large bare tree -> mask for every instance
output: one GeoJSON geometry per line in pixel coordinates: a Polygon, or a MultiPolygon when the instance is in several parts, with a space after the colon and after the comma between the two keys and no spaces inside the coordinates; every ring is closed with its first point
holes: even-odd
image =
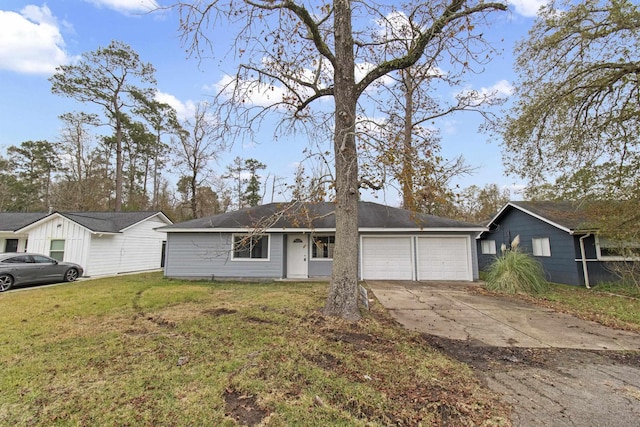
{"type": "Polygon", "coordinates": [[[200,213],[198,192],[207,179],[211,177],[210,162],[216,160],[224,147],[220,132],[220,126],[210,112],[210,106],[206,103],[198,103],[192,117],[183,121],[181,125],[182,130],[178,134],[178,143],[175,144],[176,164],[183,175],[190,197],[190,207],[193,218],[197,218],[200,213]]]}
{"type": "MultiPolygon", "coordinates": [[[[443,37],[431,44],[423,59],[412,66],[389,74],[375,83],[376,89],[366,91],[367,109],[360,114],[363,127],[369,130],[364,138],[364,159],[361,164],[371,171],[372,179],[382,185],[397,186],[402,198],[402,206],[406,209],[440,215],[453,203],[454,194],[449,185],[450,180],[457,176],[471,173],[473,168],[468,166],[461,155],[454,158],[444,158],[441,153],[441,135],[439,130],[443,125],[443,121],[464,112],[473,112],[485,118],[484,126],[496,123],[496,117],[489,107],[501,104],[505,101],[502,84],[490,89],[475,90],[467,88],[466,75],[480,73],[484,67],[498,53],[482,33],[462,33],[456,37],[443,37]],[[449,98],[442,96],[443,91],[452,91],[456,94],[449,98]]],[[[411,18],[400,12],[395,12],[380,20],[380,41],[385,43],[388,49],[399,53],[410,50],[414,39],[411,18]]]]}
{"type": "Polygon", "coordinates": [[[508,9],[504,3],[456,0],[410,2],[403,5],[411,30],[408,34],[411,39],[405,50],[388,49],[388,41],[379,39],[379,26],[373,22],[399,10],[399,6],[368,1],[335,0],[331,2],[280,0],[216,0],[180,3],[182,29],[194,53],[204,53],[216,46],[214,38],[216,26],[228,26],[236,32],[231,55],[241,62],[234,77],[222,92],[228,95],[237,119],[258,120],[271,111],[289,113],[289,117],[308,123],[317,113],[310,110],[321,98],[332,97],[334,102],[331,112],[333,119],[333,153],[335,161],[335,192],[336,241],[331,283],[324,310],[325,314],[355,321],[359,319],[357,274],[358,270],[358,211],[359,190],[363,182],[358,172],[357,123],[358,103],[365,91],[377,81],[390,73],[408,68],[423,60],[433,45],[450,38],[466,39],[468,34],[477,31],[489,12],[508,9]],[[258,93],[265,101],[253,109],[247,102],[258,93]],[[356,80],[356,65],[363,76],[356,80]]]}

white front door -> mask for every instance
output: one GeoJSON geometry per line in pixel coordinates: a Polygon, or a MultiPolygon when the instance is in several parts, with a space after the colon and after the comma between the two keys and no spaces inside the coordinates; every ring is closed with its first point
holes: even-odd
{"type": "Polygon", "coordinates": [[[308,236],[303,234],[290,234],[287,238],[287,278],[307,278],[308,276],[308,236]]]}

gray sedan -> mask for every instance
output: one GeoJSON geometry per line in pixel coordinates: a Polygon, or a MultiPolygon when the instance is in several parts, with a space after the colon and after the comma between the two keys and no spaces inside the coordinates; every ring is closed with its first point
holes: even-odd
{"type": "Polygon", "coordinates": [[[16,285],[34,284],[41,283],[70,282],[75,280],[83,274],[83,268],[77,264],[65,262],[60,262],[52,258],[43,255],[27,253],[0,253],[0,292],[4,292],[16,285]]]}

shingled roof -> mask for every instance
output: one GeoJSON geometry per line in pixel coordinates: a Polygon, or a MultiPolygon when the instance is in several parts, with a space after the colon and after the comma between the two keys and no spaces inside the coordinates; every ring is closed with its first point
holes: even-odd
{"type": "Polygon", "coordinates": [[[137,212],[54,212],[49,214],[45,213],[0,213],[0,231],[17,231],[30,226],[39,221],[47,219],[49,217],[57,215],[64,217],[84,227],[93,232],[102,233],[118,233],[131,226],[146,219],[159,214],[163,216],[165,215],[158,211],[139,211],[137,212]]]}
{"type": "Polygon", "coordinates": [[[490,222],[489,227],[512,209],[517,209],[522,211],[570,233],[592,229],[594,227],[589,224],[588,206],[581,202],[565,201],[510,201],[490,222]]]}
{"type": "Polygon", "coordinates": [[[5,212],[0,214],[0,232],[13,232],[28,225],[41,219],[47,216],[47,213],[37,213],[15,212],[5,212]]]}
{"type": "Polygon", "coordinates": [[[59,214],[77,223],[94,232],[104,232],[117,233],[127,228],[148,218],[160,213],[157,211],[140,211],[136,212],[79,212],[61,213],[59,214]]]}
{"type": "MultiPolygon", "coordinates": [[[[330,202],[312,203],[290,202],[292,203],[273,203],[264,205],[192,220],[160,228],[166,232],[182,231],[205,231],[264,228],[273,230],[280,229],[335,229],[335,204],[330,202]]],[[[370,202],[358,202],[358,225],[360,229],[469,229],[469,231],[480,231],[484,229],[482,226],[431,215],[419,213],[370,202]]]]}

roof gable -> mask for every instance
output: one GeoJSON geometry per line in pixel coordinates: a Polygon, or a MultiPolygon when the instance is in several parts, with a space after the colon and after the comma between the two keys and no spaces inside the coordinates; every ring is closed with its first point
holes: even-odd
{"type": "MultiPolygon", "coordinates": [[[[335,204],[330,202],[314,203],[291,202],[293,203],[273,203],[188,221],[161,228],[168,232],[179,230],[237,230],[258,229],[307,229],[311,230],[322,229],[335,229],[335,204]]],[[[410,230],[423,229],[467,229],[471,231],[480,231],[485,227],[477,225],[426,214],[412,212],[407,210],[369,202],[358,202],[358,225],[360,229],[406,229],[410,230]]]]}
{"type": "Polygon", "coordinates": [[[510,201],[499,211],[489,224],[489,228],[499,223],[501,219],[514,209],[536,218],[570,234],[588,230],[588,216],[585,207],[582,203],[567,201],[510,201]]]}

